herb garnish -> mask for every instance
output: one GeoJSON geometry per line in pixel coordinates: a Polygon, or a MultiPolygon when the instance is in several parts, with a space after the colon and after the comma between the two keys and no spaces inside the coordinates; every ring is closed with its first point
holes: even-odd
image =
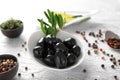
{"type": "Polygon", "coordinates": [[[65,23],[65,20],[63,18],[60,14],[55,14],[55,12],[49,10],[49,9],[43,13],[45,14],[45,15],[48,20],[49,23],[48,23],[44,21],[42,20],[44,19],[38,19],[39,23],[40,21],[41,27],[41,28],[44,34],[46,35],[51,34],[52,35],[56,35],[58,31],[57,29],[57,25],[59,29],[63,29],[62,28],[65,23]]]}
{"type": "MultiPolygon", "coordinates": [[[[50,11],[49,9],[46,11],[44,11],[44,15],[45,15],[48,21],[49,22],[46,22],[42,19],[36,19],[40,22],[41,28],[41,29],[45,35],[45,36],[49,34],[56,36],[55,35],[57,34],[58,30],[63,28],[63,26],[66,22],[66,18],[65,18],[60,14],[56,14],[56,12],[50,11]],[[58,26],[58,27],[57,28],[57,26],[58,26]]],[[[91,18],[90,17],[86,17],[82,19],[79,23],[82,23],[87,21],[91,18]]],[[[82,15],[78,15],[80,16],[74,16],[74,18],[82,17],[82,15]]]]}

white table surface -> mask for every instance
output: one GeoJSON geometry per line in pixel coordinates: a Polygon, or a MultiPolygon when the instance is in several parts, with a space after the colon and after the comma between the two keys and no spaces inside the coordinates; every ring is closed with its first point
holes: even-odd
{"type": "MultiPolygon", "coordinates": [[[[29,36],[35,31],[40,29],[39,27],[39,23],[36,18],[44,18],[43,13],[46,9],[50,9],[56,11],[80,11],[95,10],[99,10],[99,11],[96,15],[92,15],[92,19],[89,22],[78,25],[73,25],[64,29],[65,30],[71,33],[76,36],[81,38],[82,37],[74,32],[77,30],[88,31],[92,30],[89,28],[91,27],[95,28],[93,29],[94,31],[99,29],[100,28],[107,30],[108,29],[112,30],[120,35],[120,1],[116,0],[59,0],[33,0],[0,0],[0,23],[1,23],[6,20],[11,18],[18,19],[22,20],[24,23],[24,31],[21,36],[15,39],[10,39],[6,37],[0,32],[0,54],[12,54],[18,57],[19,63],[20,64],[18,73],[22,74],[20,78],[16,75],[14,79],[12,80],[94,80],[95,78],[99,80],[115,80],[113,76],[117,75],[120,80],[120,66],[117,66],[117,69],[114,70],[110,68],[111,62],[110,62],[108,57],[105,56],[106,61],[104,61],[99,58],[104,55],[100,54],[98,55],[92,54],[91,56],[87,55],[87,49],[88,51],[87,45],[85,42],[84,45],[86,49],[86,55],[84,60],[83,63],[74,69],[68,71],[62,72],[60,72],[48,70],[40,66],[36,62],[32,61],[28,51],[25,51],[23,47],[22,46],[23,42],[28,40],[29,36]],[[104,70],[100,67],[103,62],[107,68],[104,70]],[[82,72],[83,68],[87,70],[86,74],[82,72]],[[30,75],[34,72],[35,76],[34,78],[30,75]],[[16,53],[20,53],[21,55],[19,58],[16,53]],[[25,71],[25,67],[28,67],[28,71],[25,71]]],[[[109,54],[114,54],[115,57],[120,58],[120,52],[117,52],[112,50],[107,47],[102,45],[101,47],[103,47],[111,53],[109,54]]]]}

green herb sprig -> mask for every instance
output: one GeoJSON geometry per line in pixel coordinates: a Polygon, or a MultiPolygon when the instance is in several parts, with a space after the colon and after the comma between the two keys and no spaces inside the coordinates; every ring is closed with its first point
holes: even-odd
{"type": "Polygon", "coordinates": [[[43,13],[45,14],[45,15],[48,20],[48,23],[46,22],[42,19],[36,19],[40,22],[41,28],[42,30],[45,35],[46,35],[50,34],[55,36],[57,33],[58,32],[57,27],[57,25],[59,29],[63,29],[62,28],[65,23],[65,20],[63,18],[60,14],[55,14],[55,12],[49,10],[49,9],[43,13]]]}
{"type": "MultiPolygon", "coordinates": [[[[41,28],[41,29],[45,35],[45,36],[49,34],[56,36],[57,33],[59,29],[62,29],[64,24],[66,23],[66,19],[61,16],[61,14],[55,14],[55,12],[49,10],[49,9],[46,11],[44,11],[44,15],[45,15],[48,21],[49,22],[46,22],[42,19],[36,19],[40,22],[41,28]],[[58,27],[57,28],[57,26],[58,26],[58,27]]],[[[79,23],[82,23],[87,21],[91,19],[91,17],[86,17],[82,19],[79,23]]],[[[73,16],[73,18],[84,17],[81,15],[76,15],[78,16],[73,16]]]]}
{"type": "Polygon", "coordinates": [[[12,19],[8,20],[4,22],[0,25],[1,28],[6,29],[15,29],[19,27],[22,27],[23,26],[23,22],[20,20],[19,20],[12,19]]]}

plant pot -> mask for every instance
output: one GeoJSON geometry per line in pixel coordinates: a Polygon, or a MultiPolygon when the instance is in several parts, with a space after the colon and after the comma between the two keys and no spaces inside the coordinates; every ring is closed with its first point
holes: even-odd
{"type": "Polygon", "coordinates": [[[6,29],[1,28],[2,33],[6,36],[10,38],[15,38],[19,36],[20,36],[20,35],[23,31],[23,26],[21,27],[19,27],[15,29],[9,30],[11,29],[4,30],[6,29]]]}

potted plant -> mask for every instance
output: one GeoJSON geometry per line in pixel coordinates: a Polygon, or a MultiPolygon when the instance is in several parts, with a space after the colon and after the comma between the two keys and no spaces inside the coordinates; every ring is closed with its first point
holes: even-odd
{"type": "Polygon", "coordinates": [[[10,38],[14,38],[19,36],[23,31],[23,22],[20,20],[19,20],[12,19],[8,20],[4,22],[0,25],[1,30],[4,35],[10,38]]]}

